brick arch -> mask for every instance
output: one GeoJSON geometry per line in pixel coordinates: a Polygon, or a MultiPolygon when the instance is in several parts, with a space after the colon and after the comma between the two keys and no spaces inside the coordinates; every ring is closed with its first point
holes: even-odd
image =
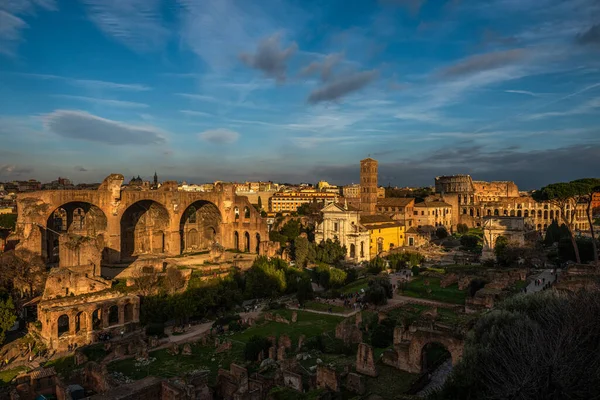
{"type": "Polygon", "coordinates": [[[423,350],[427,344],[434,343],[438,343],[447,349],[451,356],[452,365],[456,365],[462,357],[464,345],[464,341],[455,337],[436,332],[416,331],[410,342],[408,357],[408,364],[412,372],[417,373],[421,373],[423,368],[422,363],[423,357],[423,350]]]}
{"type": "Polygon", "coordinates": [[[223,220],[222,212],[216,204],[207,200],[197,200],[190,204],[186,209],[182,211],[179,223],[179,231],[181,243],[180,246],[181,253],[210,249],[213,243],[221,243],[222,224],[223,220]],[[197,239],[195,243],[190,242],[191,237],[189,233],[195,230],[197,239]]]}
{"type": "Polygon", "coordinates": [[[122,213],[120,218],[121,260],[130,259],[142,254],[162,254],[167,252],[167,235],[170,231],[172,218],[166,207],[162,204],[154,200],[143,199],[135,202],[127,207],[122,213]]]}
{"type": "Polygon", "coordinates": [[[85,201],[62,201],[56,204],[52,204],[48,209],[51,210],[44,215],[43,223],[38,225],[42,235],[41,248],[41,254],[43,258],[50,262],[59,262],[59,241],[60,235],[71,233],[86,236],[95,236],[100,235],[106,232],[108,227],[108,219],[104,210],[94,203],[85,201]]]}

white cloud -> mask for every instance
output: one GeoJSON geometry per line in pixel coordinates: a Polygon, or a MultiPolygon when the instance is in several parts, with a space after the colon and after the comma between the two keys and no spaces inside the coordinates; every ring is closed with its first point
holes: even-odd
{"type": "Polygon", "coordinates": [[[9,72],[9,74],[37,79],[48,80],[60,80],[72,85],[89,89],[107,89],[112,90],[135,91],[147,91],[152,89],[149,86],[135,83],[120,83],[108,81],[95,80],[83,79],[79,79],[48,74],[20,73],[15,73],[9,72]]]}
{"type": "Polygon", "coordinates": [[[54,0],[2,0],[0,3],[0,54],[10,57],[16,56],[16,51],[19,44],[23,41],[22,32],[29,25],[21,18],[25,15],[33,15],[38,9],[47,10],[56,10],[56,4],[54,0]]]}
{"type": "Polygon", "coordinates": [[[220,129],[207,130],[199,134],[199,138],[205,141],[216,144],[229,144],[234,143],[238,140],[240,136],[237,132],[228,129],[218,128],[220,129]]]}
{"type": "Polygon", "coordinates": [[[162,25],[161,9],[162,5],[161,0],[81,0],[87,7],[88,15],[91,21],[97,25],[103,32],[131,48],[140,51],[150,51],[164,46],[169,35],[169,31],[162,25]]]}
{"type": "Polygon", "coordinates": [[[92,97],[69,95],[57,95],[53,96],[66,99],[77,100],[94,103],[107,106],[122,108],[145,108],[149,107],[149,105],[142,103],[110,99],[96,98],[92,97]]]}
{"type": "Polygon", "coordinates": [[[44,115],[42,118],[44,125],[47,130],[65,138],[82,140],[113,145],[143,145],[162,144],[166,143],[164,132],[152,126],[143,126],[127,124],[122,122],[102,118],[83,111],[69,110],[56,110],[51,113],[44,115]]]}
{"type": "Polygon", "coordinates": [[[214,116],[212,114],[200,111],[188,110],[179,110],[179,112],[185,115],[192,116],[201,116],[210,117],[214,116]]]}
{"type": "Polygon", "coordinates": [[[569,110],[533,114],[524,117],[524,119],[531,120],[543,119],[553,117],[561,117],[577,115],[590,114],[597,114],[600,110],[600,98],[594,98],[583,103],[569,110]]]}
{"type": "Polygon", "coordinates": [[[505,90],[506,93],[522,94],[527,95],[534,97],[538,97],[539,95],[535,93],[530,91],[520,90],[505,90]]]}

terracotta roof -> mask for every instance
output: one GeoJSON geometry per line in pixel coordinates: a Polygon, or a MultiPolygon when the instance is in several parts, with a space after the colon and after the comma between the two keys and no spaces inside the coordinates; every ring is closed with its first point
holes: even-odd
{"type": "Polygon", "coordinates": [[[404,207],[408,205],[412,202],[414,202],[414,198],[382,198],[377,200],[377,206],[385,206],[404,207]]]}
{"type": "Polygon", "coordinates": [[[429,202],[425,202],[417,203],[416,202],[415,207],[422,207],[426,208],[430,207],[434,208],[435,207],[451,207],[451,205],[445,202],[441,201],[433,201],[429,202]]]}
{"type": "MultiPolygon", "coordinates": [[[[347,206],[347,210],[350,211],[360,211],[359,209],[349,204],[347,206]]],[[[336,205],[341,208],[344,209],[346,208],[344,203],[337,202],[336,205]]]]}
{"type": "Polygon", "coordinates": [[[360,216],[360,224],[379,223],[392,222],[393,220],[388,216],[380,214],[375,214],[371,215],[364,215],[360,216]]]}
{"type": "Polygon", "coordinates": [[[406,233],[410,233],[413,234],[418,233],[417,229],[414,228],[416,227],[410,227],[406,232],[406,233]]]}
{"type": "Polygon", "coordinates": [[[30,377],[33,379],[37,379],[49,377],[57,375],[55,370],[54,367],[49,367],[47,368],[43,368],[39,370],[34,371],[30,373],[30,377]]]}
{"type": "Polygon", "coordinates": [[[380,229],[394,227],[402,226],[404,225],[398,222],[389,222],[391,223],[375,224],[364,224],[362,225],[368,229],[380,229]]]}

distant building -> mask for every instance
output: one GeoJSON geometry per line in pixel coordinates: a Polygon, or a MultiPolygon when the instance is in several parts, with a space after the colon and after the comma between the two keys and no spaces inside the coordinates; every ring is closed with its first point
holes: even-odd
{"type": "Polygon", "coordinates": [[[19,192],[40,191],[42,186],[40,182],[34,179],[31,179],[27,181],[18,181],[17,184],[17,188],[19,192]]]}
{"type": "Polygon", "coordinates": [[[449,204],[442,201],[430,201],[414,204],[414,222],[417,227],[430,226],[436,227],[443,226],[450,232],[452,225],[452,206],[449,204]]]}
{"type": "Polygon", "coordinates": [[[369,243],[371,257],[381,254],[379,253],[390,251],[397,247],[401,247],[405,245],[405,227],[400,222],[396,221],[385,215],[377,214],[372,215],[361,215],[360,220],[361,225],[368,229],[370,238],[369,243]]]}
{"type": "Polygon", "coordinates": [[[348,198],[360,198],[360,184],[353,184],[342,187],[342,191],[343,197],[348,198]]]}
{"type": "Polygon", "coordinates": [[[377,212],[389,216],[393,219],[398,221],[408,228],[413,226],[415,199],[413,198],[380,198],[377,202],[377,212]]]}
{"type": "Polygon", "coordinates": [[[316,243],[328,240],[339,240],[341,245],[346,247],[347,252],[346,259],[355,262],[367,261],[370,259],[369,238],[369,230],[360,224],[360,213],[358,209],[347,205],[348,204],[332,203],[322,208],[323,221],[317,225],[315,232],[315,239],[316,243]]]}
{"type": "Polygon", "coordinates": [[[271,212],[295,212],[301,205],[313,202],[319,202],[326,205],[337,201],[338,197],[336,194],[330,193],[323,193],[312,190],[302,190],[304,191],[284,192],[279,192],[274,194],[269,200],[269,208],[271,212]]]}

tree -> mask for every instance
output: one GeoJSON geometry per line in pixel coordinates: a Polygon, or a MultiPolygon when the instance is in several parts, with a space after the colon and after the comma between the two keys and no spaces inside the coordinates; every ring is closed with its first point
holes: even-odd
{"type": "Polygon", "coordinates": [[[156,285],[159,279],[159,275],[155,268],[151,268],[146,269],[140,268],[136,269],[133,273],[133,277],[135,284],[139,291],[142,296],[149,296],[156,291],[156,285]]]}
{"type": "Polygon", "coordinates": [[[312,287],[311,281],[308,279],[301,279],[298,285],[298,289],[296,294],[299,304],[304,305],[305,301],[314,298],[314,293],[312,287]]]}
{"type": "Polygon", "coordinates": [[[262,203],[262,199],[261,196],[258,196],[258,207],[259,211],[262,211],[263,207],[262,203]]]}
{"type": "Polygon", "coordinates": [[[437,228],[436,233],[437,238],[440,239],[446,239],[444,238],[448,237],[448,233],[445,227],[441,226],[442,227],[437,228]]]}
{"type": "Polygon", "coordinates": [[[245,346],[244,353],[244,358],[248,361],[256,361],[261,353],[269,352],[267,351],[271,345],[270,341],[267,338],[255,335],[251,337],[245,346]]]}
{"type": "Polygon", "coordinates": [[[298,267],[302,268],[306,266],[308,260],[309,252],[309,243],[307,238],[298,235],[294,241],[294,258],[298,267]]]}
{"type": "Polygon", "coordinates": [[[286,280],[284,270],[277,268],[272,261],[269,261],[264,255],[256,258],[251,268],[246,273],[246,283],[245,294],[247,298],[277,297],[285,292],[286,288],[286,280]]]}
{"type": "Polygon", "coordinates": [[[170,293],[174,293],[180,290],[184,287],[186,281],[181,272],[181,271],[174,267],[172,267],[167,269],[166,276],[167,288],[170,293]]]}
{"type": "Polygon", "coordinates": [[[461,246],[462,246],[467,249],[472,249],[476,248],[479,243],[479,239],[477,236],[471,235],[463,235],[460,239],[461,246]]]}
{"type": "Polygon", "coordinates": [[[538,202],[546,202],[559,208],[560,212],[560,217],[569,230],[569,234],[575,254],[576,262],[581,264],[581,260],[573,232],[575,215],[575,208],[580,198],[582,197],[580,185],[569,183],[556,183],[545,186],[532,194],[533,199],[538,202]]]}
{"type": "Polygon", "coordinates": [[[459,223],[457,226],[457,232],[462,235],[467,233],[469,230],[468,226],[467,225],[463,223],[459,223]]]}
{"type": "Polygon", "coordinates": [[[582,292],[572,295],[559,294],[550,290],[533,294],[513,297],[505,301],[497,308],[481,316],[467,338],[461,362],[454,368],[442,389],[430,398],[439,400],[462,399],[546,399],[550,400],[598,398],[600,391],[600,353],[597,348],[600,335],[600,292],[582,292]]]}
{"type": "Polygon", "coordinates": [[[0,214],[0,228],[5,228],[10,230],[13,231],[15,230],[17,218],[17,214],[0,214]]]}
{"type": "Polygon", "coordinates": [[[14,305],[11,297],[9,296],[4,300],[0,299],[0,345],[2,345],[4,341],[7,332],[14,324],[17,318],[14,305]]]}
{"type": "Polygon", "coordinates": [[[24,297],[32,297],[43,292],[44,287],[47,274],[45,264],[40,256],[28,250],[12,250],[7,252],[0,254],[0,287],[9,292],[15,292],[24,297]]]}
{"type": "Polygon", "coordinates": [[[570,183],[575,186],[575,191],[580,195],[579,199],[587,204],[586,213],[590,229],[595,263],[598,264],[599,260],[599,255],[595,239],[593,215],[592,205],[594,193],[600,193],[600,179],[596,178],[586,178],[573,181],[570,183]]]}

